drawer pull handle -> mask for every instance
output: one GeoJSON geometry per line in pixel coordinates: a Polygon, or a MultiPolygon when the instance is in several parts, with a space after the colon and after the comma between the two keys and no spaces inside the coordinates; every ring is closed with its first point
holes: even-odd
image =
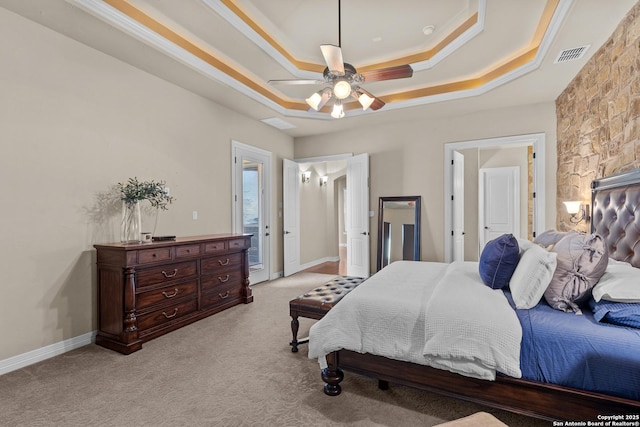
{"type": "Polygon", "coordinates": [[[219,296],[221,299],[225,299],[229,297],[229,290],[227,290],[225,294],[219,294],[219,296]]]}
{"type": "Polygon", "coordinates": [[[164,291],[163,290],[162,295],[166,298],[171,298],[175,297],[178,293],[179,292],[178,288],[174,288],[174,290],[173,294],[168,294],[164,291]]]}
{"type": "Polygon", "coordinates": [[[168,319],[172,318],[176,316],[178,312],[178,308],[175,308],[173,314],[169,315],[166,314],[166,312],[163,312],[164,317],[168,319]]]}
{"type": "Polygon", "coordinates": [[[228,273],[224,278],[219,276],[218,275],[218,280],[223,283],[227,282],[229,280],[230,276],[228,273]]]}
{"type": "Polygon", "coordinates": [[[226,261],[222,262],[224,261],[218,260],[218,261],[221,266],[225,266],[229,264],[230,260],[231,259],[227,258],[226,261]]]}
{"type": "Polygon", "coordinates": [[[165,278],[171,278],[175,277],[178,271],[178,269],[174,269],[173,272],[173,273],[168,274],[164,271],[162,271],[162,275],[163,274],[165,278]]]}

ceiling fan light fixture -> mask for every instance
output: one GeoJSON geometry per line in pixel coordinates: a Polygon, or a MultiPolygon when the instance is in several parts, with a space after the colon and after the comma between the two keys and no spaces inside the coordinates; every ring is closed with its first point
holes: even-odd
{"type": "Polygon", "coordinates": [[[362,107],[363,111],[367,110],[372,104],[375,100],[375,98],[371,97],[364,93],[362,93],[358,96],[358,100],[362,107]]]}
{"type": "Polygon", "coordinates": [[[338,119],[343,118],[345,115],[344,111],[343,106],[340,102],[336,102],[333,106],[333,111],[332,109],[331,117],[338,119]]]}
{"type": "Polygon", "coordinates": [[[319,105],[322,100],[322,96],[320,92],[313,93],[310,97],[305,99],[306,103],[317,112],[319,109],[319,105]]]}
{"type": "Polygon", "coordinates": [[[335,84],[333,88],[333,93],[336,98],[341,99],[339,100],[346,99],[351,93],[351,85],[348,81],[344,80],[338,80],[335,84]]]}

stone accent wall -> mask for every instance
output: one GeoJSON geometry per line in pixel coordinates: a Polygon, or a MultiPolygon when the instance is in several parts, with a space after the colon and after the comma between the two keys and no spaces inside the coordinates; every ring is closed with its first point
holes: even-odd
{"type": "Polygon", "coordinates": [[[588,232],[589,225],[582,222],[577,227],[571,223],[562,202],[569,200],[582,200],[588,204],[591,198],[590,183],[594,179],[640,167],[640,2],[638,2],[620,24],[612,35],[595,54],[556,100],[556,107],[558,123],[557,130],[558,169],[557,174],[557,229],[562,230],[576,229],[588,232]]]}

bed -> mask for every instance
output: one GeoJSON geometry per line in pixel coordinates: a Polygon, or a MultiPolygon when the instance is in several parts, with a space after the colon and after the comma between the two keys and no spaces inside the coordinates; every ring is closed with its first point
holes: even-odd
{"type": "MultiPolygon", "coordinates": [[[[441,358],[425,357],[421,343],[416,350],[408,339],[413,334],[431,336],[430,322],[443,320],[438,318],[452,303],[459,312],[474,308],[453,296],[450,301],[425,306],[424,299],[410,297],[407,311],[396,309],[391,318],[420,315],[420,310],[436,310],[436,314],[422,314],[427,318],[411,317],[410,326],[397,331],[400,342],[390,346],[369,342],[367,337],[356,347],[342,346],[341,337],[332,337],[329,343],[313,340],[331,319],[331,311],[324,319],[313,326],[310,335],[310,358],[326,352],[320,361],[325,394],[333,396],[340,395],[344,370],[378,379],[380,388],[385,389],[392,383],[409,386],[534,417],[550,420],[598,420],[602,415],[640,414],[640,359],[636,356],[640,347],[640,329],[606,325],[610,341],[601,346],[610,350],[590,358],[568,362],[580,367],[581,371],[572,372],[561,369],[556,373],[550,368],[537,365],[534,359],[540,349],[526,339],[531,325],[553,335],[559,318],[579,322],[578,329],[588,324],[600,326],[590,311],[584,310],[583,316],[576,316],[553,309],[542,302],[532,310],[515,310],[513,299],[508,291],[501,294],[504,301],[499,303],[500,319],[507,319],[505,329],[496,334],[510,341],[523,339],[518,347],[519,363],[514,367],[512,355],[499,351],[491,352],[479,370],[468,360],[461,360],[462,368],[448,366],[449,362],[459,356],[455,348],[448,354],[438,352],[457,341],[437,336],[436,354],[441,358]],[[412,356],[404,360],[396,360],[393,354],[404,346],[412,356]],[[509,326],[515,317],[522,327],[523,338],[509,326]],[[627,372],[622,381],[610,380],[621,376],[607,369],[617,368],[627,372]],[[601,377],[584,373],[593,371],[588,365],[596,365],[601,377]],[[548,319],[547,323],[535,321],[536,316],[548,319]]],[[[602,237],[610,258],[640,267],[640,169],[598,180],[592,182],[592,210],[591,231],[602,237]]],[[[403,283],[403,290],[409,292],[445,293],[442,286],[435,286],[425,291],[414,282],[416,275],[397,270],[390,273],[381,270],[358,289],[371,285],[383,292],[378,302],[372,295],[366,304],[373,306],[373,310],[382,310],[401,295],[385,294],[378,282],[381,277],[403,283]]],[[[465,265],[448,268],[444,265],[424,272],[432,282],[442,283],[441,278],[449,274],[460,283],[462,275],[472,275],[473,266],[465,265]]],[[[359,308],[350,305],[359,295],[354,291],[341,302],[353,315],[353,327],[358,328],[359,308]]],[[[468,344],[475,345],[471,338],[479,331],[468,324],[458,329],[449,330],[454,335],[468,335],[468,344]]],[[[501,299],[495,293],[489,294],[484,288],[482,293],[471,297],[501,299]]],[[[560,334],[554,338],[561,343],[567,338],[560,334]]],[[[489,316],[486,310],[478,312],[479,316],[489,316]]],[[[451,329],[440,324],[437,329],[451,329]]],[[[368,326],[376,322],[368,318],[368,326]]]]}

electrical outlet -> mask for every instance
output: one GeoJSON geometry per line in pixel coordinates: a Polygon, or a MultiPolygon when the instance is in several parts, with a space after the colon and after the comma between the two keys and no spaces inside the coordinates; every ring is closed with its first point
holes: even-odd
{"type": "Polygon", "coordinates": [[[198,218],[198,213],[197,211],[193,211],[192,214],[192,218],[193,220],[197,220],[198,218]]]}

